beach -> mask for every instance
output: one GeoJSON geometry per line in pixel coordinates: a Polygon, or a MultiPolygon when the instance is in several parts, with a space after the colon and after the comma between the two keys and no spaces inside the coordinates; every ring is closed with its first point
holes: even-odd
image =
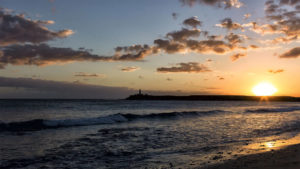
{"type": "Polygon", "coordinates": [[[273,150],[266,152],[255,154],[248,155],[237,158],[237,159],[225,161],[224,163],[213,166],[200,168],[203,169],[299,169],[300,167],[300,144],[296,144],[298,145],[293,145],[277,150],[273,150]]]}

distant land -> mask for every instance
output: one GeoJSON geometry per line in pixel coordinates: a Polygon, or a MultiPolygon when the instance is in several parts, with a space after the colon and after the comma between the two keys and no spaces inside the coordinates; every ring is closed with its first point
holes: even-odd
{"type": "Polygon", "coordinates": [[[282,96],[253,96],[233,95],[195,95],[183,96],[179,96],[165,95],[159,96],[144,94],[139,93],[139,94],[132,95],[125,99],[128,100],[182,100],[193,101],[197,100],[206,101],[283,101],[296,102],[300,102],[300,97],[282,96]]]}

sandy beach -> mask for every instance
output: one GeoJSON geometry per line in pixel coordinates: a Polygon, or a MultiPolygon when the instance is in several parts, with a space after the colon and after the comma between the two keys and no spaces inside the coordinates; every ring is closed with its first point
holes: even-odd
{"type": "Polygon", "coordinates": [[[269,151],[261,153],[243,156],[238,158],[234,160],[229,160],[224,162],[224,163],[213,166],[201,168],[202,169],[300,169],[300,144],[299,144],[289,146],[276,150],[272,149],[269,151]]]}

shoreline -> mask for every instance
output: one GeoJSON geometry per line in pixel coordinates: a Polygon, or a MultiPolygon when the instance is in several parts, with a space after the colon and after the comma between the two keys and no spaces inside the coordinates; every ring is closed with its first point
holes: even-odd
{"type": "MultiPolygon", "coordinates": [[[[299,136],[295,136],[297,137],[290,139],[293,141],[291,142],[298,140],[298,144],[293,144],[287,145],[285,144],[289,144],[289,140],[286,140],[286,142],[282,142],[282,140],[278,141],[279,142],[283,143],[283,145],[279,145],[279,147],[275,147],[266,148],[269,150],[265,151],[260,151],[260,149],[256,149],[258,153],[241,156],[235,159],[225,160],[227,161],[210,166],[203,167],[199,167],[199,169],[300,169],[300,143],[299,136]]],[[[252,144],[254,145],[258,145],[257,142],[256,144],[252,144]]],[[[258,146],[257,148],[258,148],[262,146],[258,146]]],[[[268,143],[263,143],[266,144],[270,144],[268,143]]],[[[263,149],[265,148],[260,148],[263,149]]]]}

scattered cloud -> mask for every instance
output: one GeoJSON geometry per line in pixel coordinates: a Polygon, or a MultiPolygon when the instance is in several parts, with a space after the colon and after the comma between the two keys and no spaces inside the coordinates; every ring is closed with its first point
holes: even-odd
{"type": "Polygon", "coordinates": [[[243,53],[238,53],[231,56],[231,58],[232,61],[235,61],[241,58],[241,57],[245,57],[247,55],[243,53]]]}
{"type": "Polygon", "coordinates": [[[187,63],[179,63],[175,65],[177,66],[169,67],[163,67],[157,68],[157,72],[164,73],[195,73],[210,72],[211,70],[204,65],[196,62],[191,62],[187,63]]]}
{"type": "Polygon", "coordinates": [[[73,34],[74,33],[71,29],[66,29],[58,31],[53,31],[49,30],[46,26],[52,24],[54,24],[54,21],[32,20],[21,14],[15,15],[14,14],[5,12],[1,7],[0,10],[0,46],[5,46],[13,44],[35,43],[39,43],[48,41],[53,40],[59,38],[64,38],[69,36],[73,34]]]}
{"type": "Polygon", "coordinates": [[[183,21],[183,24],[187,26],[192,26],[190,27],[197,28],[199,25],[199,28],[202,24],[201,20],[200,22],[197,16],[195,16],[190,18],[189,18],[183,21]]]}
{"type": "Polygon", "coordinates": [[[169,78],[165,79],[168,81],[173,81],[173,79],[169,78]]]}
{"type": "Polygon", "coordinates": [[[267,20],[271,22],[264,24],[259,24],[256,22],[251,22],[247,24],[244,24],[243,27],[249,27],[249,31],[250,30],[262,35],[270,34],[274,35],[274,34],[278,35],[272,40],[269,41],[273,43],[273,44],[280,43],[289,43],[293,41],[297,41],[299,39],[300,29],[300,17],[299,19],[300,5],[299,0],[268,0],[265,4],[265,12],[267,20]]]}
{"type": "Polygon", "coordinates": [[[77,72],[73,75],[76,77],[83,77],[88,78],[86,77],[97,78],[104,78],[107,76],[103,74],[92,73],[78,72],[77,72]]]}
{"type": "Polygon", "coordinates": [[[273,70],[272,69],[268,71],[269,73],[276,74],[284,72],[284,69],[281,69],[273,70]]]}
{"type": "Polygon", "coordinates": [[[239,8],[244,4],[242,3],[238,0],[180,0],[180,1],[183,5],[194,6],[196,4],[203,4],[213,6],[219,7],[222,8],[220,7],[227,9],[232,7],[239,8]]]}
{"type": "Polygon", "coordinates": [[[173,12],[172,15],[173,19],[176,20],[178,18],[179,14],[175,12],[173,12]]]}
{"type": "Polygon", "coordinates": [[[222,22],[220,24],[216,24],[216,26],[228,29],[229,30],[236,30],[240,29],[243,30],[243,26],[241,24],[234,22],[233,22],[231,18],[226,18],[220,21],[222,22]]]}
{"type": "Polygon", "coordinates": [[[245,14],[244,15],[244,20],[246,20],[251,17],[251,14],[249,13],[245,14]]]}
{"type": "Polygon", "coordinates": [[[121,71],[126,72],[133,72],[141,68],[133,66],[132,66],[128,67],[125,67],[121,68],[121,71]]]}
{"type": "Polygon", "coordinates": [[[300,56],[300,47],[296,47],[294,48],[293,48],[288,51],[284,53],[279,56],[281,58],[296,58],[300,56]]]}

